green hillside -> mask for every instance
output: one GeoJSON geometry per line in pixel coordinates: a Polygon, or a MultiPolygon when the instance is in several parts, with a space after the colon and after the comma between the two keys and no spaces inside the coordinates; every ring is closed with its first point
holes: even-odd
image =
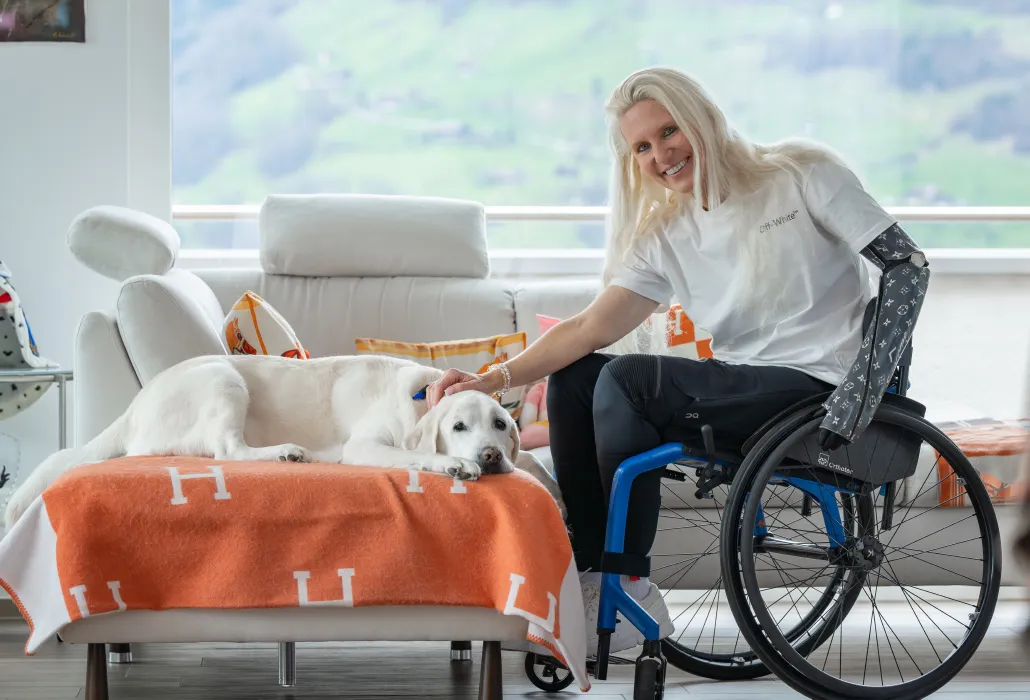
{"type": "MultiPolygon", "coordinates": [[[[738,129],[759,142],[803,134],[830,143],[846,157],[885,205],[919,204],[1021,205],[1030,201],[1030,41],[1030,1],[870,0],[859,2],[737,0],[174,0],[174,201],[193,204],[258,203],[270,192],[371,192],[463,197],[497,205],[604,205],[610,161],[602,106],[612,88],[630,71],[652,64],[673,65],[699,76],[738,129]]],[[[509,224],[491,229],[493,247],[567,247],[600,245],[601,227],[594,224],[509,224]]],[[[913,225],[925,246],[1025,246],[1030,231],[1024,224],[913,225]]],[[[251,226],[181,225],[188,246],[253,245],[251,226]]]]}

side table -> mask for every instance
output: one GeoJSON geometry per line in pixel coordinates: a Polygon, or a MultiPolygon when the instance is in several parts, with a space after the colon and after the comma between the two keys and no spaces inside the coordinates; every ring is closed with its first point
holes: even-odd
{"type": "Polygon", "coordinates": [[[52,381],[57,384],[59,399],[59,415],[58,419],[59,439],[59,449],[65,449],[68,443],[67,426],[67,393],[66,386],[68,382],[73,380],[73,369],[49,368],[47,369],[0,369],[0,382],[8,382],[12,383],[27,382],[52,381]]]}
{"type": "MultiPolygon", "coordinates": [[[[73,369],[49,368],[47,369],[0,369],[0,382],[7,383],[50,381],[57,383],[59,399],[59,417],[58,421],[59,437],[59,449],[66,449],[68,440],[67,429],[67,382],[73,381],[73,369]]],[[[0,589],[1,598],[7,598],[6,593],[0,589]]],[[[62,641],[59,636],[57,641],[62,641]]]]}

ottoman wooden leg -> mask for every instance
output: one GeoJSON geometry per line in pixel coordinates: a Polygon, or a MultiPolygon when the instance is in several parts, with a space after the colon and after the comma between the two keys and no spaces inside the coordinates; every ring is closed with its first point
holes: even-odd
{"type": "Polygon", "coordinates": [[[106,645],[90,643],[87,648],[87,666],[85,696],[85,700],[109,700],[108,687],[106,645]]]}
{"type": "Polygon", "coordinates": [[[500,642],[496,641],[483,642],[482,661],[479,692],[479,700],[503,700],[501,647],[500,642]]]}

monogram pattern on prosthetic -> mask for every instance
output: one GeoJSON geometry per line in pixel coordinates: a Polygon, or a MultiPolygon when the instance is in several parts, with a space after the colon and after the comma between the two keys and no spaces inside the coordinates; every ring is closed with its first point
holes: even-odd
{"type": "Polygon", "coordinates": [[[870,423],[896,369],[901,356],[911,339],[929,282],[929,270],[924,256],[905,231],[896,224],[878,236],[862,253],[883,271],[875,314],[863,339],[859,353],[843,381],[824,404],[827,414],[820,426],[851,441],[855,440],[870,423]]]}

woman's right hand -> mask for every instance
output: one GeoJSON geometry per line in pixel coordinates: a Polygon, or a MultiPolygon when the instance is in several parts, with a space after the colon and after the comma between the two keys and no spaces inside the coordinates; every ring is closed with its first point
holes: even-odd
{"type": "Polygon", "coordinates": [[[492,394],[501,389],[503,380],[498,381],[501,372],[493,370],[481,375],[470,373],[452,368],[447,370],[439,380],[428,387],[426,393],[428,405],[432,409],[446,395],[468,390],[477,390],[487,394],[492,394]]]}
{"type": "MultiPolygon", "coordinates": [[[[511,388],[523,387],[548,376],[585,356],[618,340],[638,326],[658,307],[658,303],[626,288],[613,285],[608,287],[582,312],[557,324],[507,364],[510,374],[511,388]]],[[[477,390],[489,395],[498,393],[505,385],[505,374],[495,368],[480,375],[449,368],[437,382],[427,387],[427,401],[431,409],[446,395],[468,390],[477,390]]]]}

